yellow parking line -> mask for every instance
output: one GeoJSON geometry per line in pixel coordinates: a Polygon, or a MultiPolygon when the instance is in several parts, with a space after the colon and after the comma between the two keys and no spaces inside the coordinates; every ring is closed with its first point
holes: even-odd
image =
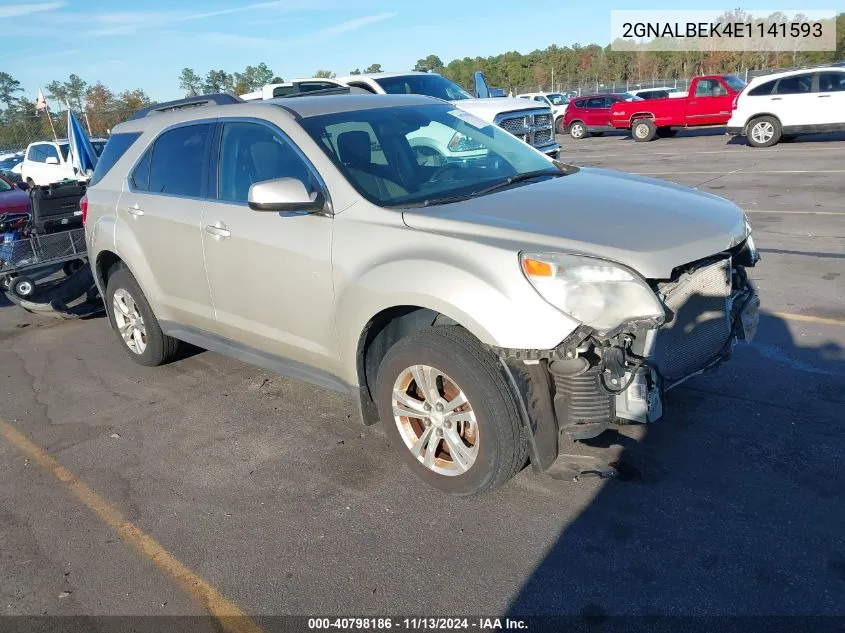
{"type": "Polygon", "coordinates": [[[838,326],[845,326],[845,320],[822,317],[781,312],[767,312],[767,314],[787,320],[838,326]]]}
{"type": "Polygon", "coordinates": [[[111,505],[39,447],[6,422],[0,418],[0,434],[24,454],[63,483],[74,496],[92,511],[124,540],[132,543],[140,553],[146,556],[158,567],[174,580],[188,593],[201,602],[209,613],[217,619],[224,630],[230,633],[261,633],[261,628],[237,606],[220,595],[215,588],[172,556],[167,550],[151,536],[143,532],[124,517],[121,512],[111,505]]]}

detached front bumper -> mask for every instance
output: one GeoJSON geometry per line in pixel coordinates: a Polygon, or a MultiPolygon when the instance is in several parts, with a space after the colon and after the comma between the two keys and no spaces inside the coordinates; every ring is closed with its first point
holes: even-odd
{"type": "MultiPolygon", "coordinates": [[[[614,423],[652,423],[662,417],[666,392],[692,377],[717,366],[729,359],[735,344],[740,340],[751,341],[756,333],[760,300],[745,272],[745,267],[754,265],[759,258],[749,241],[726,253],[678,268],[670,280],[649,282],[665,307],[666,319],[662,322],[632,322],[603,337],[596,336],[589,327],[581,326],[553,350],[498,350],[503,360],[512,367],[528,365],[535,378],[540,371],[550,387],[550,406],[544,410],[553,412],[555,429],[576,439],[587,439],[598,435],[614,423]]],[[[532,433],[549,422],[534,418],[531,422],[532,433]]],[[[536,405],[537,391],[528,398],[536,405]]],[[[542,417],[542,406],[532,414],[542,417]]]]}

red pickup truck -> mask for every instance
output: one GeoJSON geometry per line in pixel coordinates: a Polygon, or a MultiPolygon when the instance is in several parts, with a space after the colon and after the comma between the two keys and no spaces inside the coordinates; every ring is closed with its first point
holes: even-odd
{"type": "Polygon", "coordinates": [[[688,95],[683,97],[614,103],[611,108],[610,118],[613,128],[630,130],[634,139],[639,142],[652,141],[656,136],[665,137],[674,136],[678,128],[726,125],[731,116],[733,101],[745,86],[745,82],[738,77],[730,75],[710,75],[693,78],[688,95]]]}

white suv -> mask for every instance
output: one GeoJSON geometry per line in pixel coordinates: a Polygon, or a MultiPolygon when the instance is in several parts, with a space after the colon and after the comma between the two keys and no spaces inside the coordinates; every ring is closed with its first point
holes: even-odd
{"type": "Polygon", "coordinates": [[[785,136],[801,134],[845,131],[845,68],[831,66],[772,74],[753,79],[734,101],[732,116],[727,125],[727,134],[746,136],[748,143],[755,147],[766,147],[774,145],[785,136]]]}
{"type": "MultiPolygon", "coordinates": [[[[70,146],[67,139],[62,139],[55,141],[44,141],[31,143],[28,147],[21,168],[21,177],[31,186],[47,185],[67,179],[76,180],[82,180],[86,178],[84,174],[78,174],[73,165],[70,153],[70,146]]],[[[99,157],[106,143],[106,139],[91,139],[91,144],[99,157]]]]}

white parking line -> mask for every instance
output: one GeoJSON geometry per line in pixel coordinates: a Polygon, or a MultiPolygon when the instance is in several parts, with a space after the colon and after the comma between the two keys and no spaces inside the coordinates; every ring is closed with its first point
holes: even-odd
{"type": "Polygon", "coordinates": [[[845,216],[845,211],[805,211],[783,210],[771,210],[749,209],[743,209],[747,213],[776,214],[816,215],[841,215],[845,216]]]}
{"type": "MultiPolygon", "coordinates": [[[[816,148],[798,148],[787,150],[755,150],[753,153],[749,152],[747,156],[754,156],[762,154],[786,154],[806,152],[839,151],[845,151],[845,145],[838,147],[816,148]]],[[[727,151],[741,151],[739,150],[722,149],[720,150],[694,151],[686,152],[645,152],[636,154],[637,157],[662,156],[682,156],[687,157],[706,154],[720,154],[724,155],[727,151]]],[[[633,155],[629,153],[621,154],[604,154],[596,149],[594,158],[629,157],[633,155]]],[[[584,154],[590,156],[589,149],[584,154]]],[[[562,147],[562,151],[567,148],[562,147]]]]}
{"type": "Polygon", "coordinates": [[[735,170],[730,172],[720,171],[667,171],[645,172],[632,172],[638,175],[650,176],[657,175],[715,175],[722,174],[727,175],[741,171],[745,175],[761,174],[765,175],[780,174],[820,174],[845,173],[845,169],[837,170],[757,170],[753,171],[747,170],[735,170]]]}

